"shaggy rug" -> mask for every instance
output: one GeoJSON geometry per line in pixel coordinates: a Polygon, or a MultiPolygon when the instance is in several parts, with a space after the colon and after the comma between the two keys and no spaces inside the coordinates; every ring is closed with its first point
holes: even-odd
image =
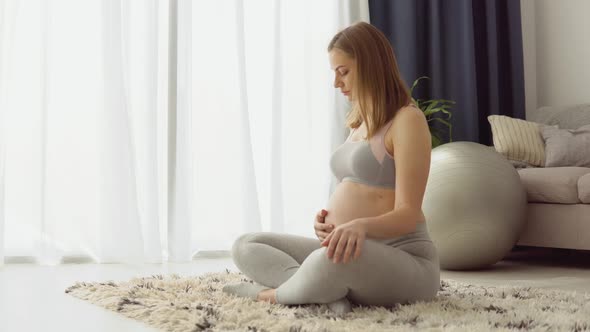
{"type": "Polygon", "coordinates": [[[420,302],[390,307],[353,306],[353,311],[341,317],[334,315],[326,305],[315,304],[288,306],[259,302],[227,295],[221,291],[223,285],[243,281],[252,282],[241,273],[227,270],[193,277],[169,276],[154,275],[123,282],[101,282],[95,283],[79,282],[66,289],[66,293],[124,315],[165,331],[405,331],[498,331],[522,330],[533,331],[590,331],[590,294],[542,289],[503,287],[485,287],[461,283],[443,279],[437,299],[429,302],[420,302]]]}

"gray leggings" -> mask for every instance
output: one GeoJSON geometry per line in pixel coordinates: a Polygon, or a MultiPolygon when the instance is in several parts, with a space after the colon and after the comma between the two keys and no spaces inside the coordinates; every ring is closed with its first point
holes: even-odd
{"type": "Polygon", "coordinates": [[[282,304],[329,303],[346,297],[353,303],[364,305],[377,305],[388,306],[398,303],[408,303],[421,300],[428,301],[435,297],[440,286],[440,271],[438,254],[428,234],[425,223],[419,223],[416,232],[390,239],[365,239],[359,258],[345,263],[335,263],[327,257],[327,247],[321,247],[319,239],[285,234],[265,232],[243,234],[237,239],[232,248],[232,257],[235,264],[244,274],[259,284],[276,289],[276,302],[282,304]]]}

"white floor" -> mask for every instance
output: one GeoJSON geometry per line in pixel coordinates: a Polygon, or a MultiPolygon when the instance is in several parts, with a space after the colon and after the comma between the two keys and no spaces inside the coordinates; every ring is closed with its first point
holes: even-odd
{"type": "MultiPolygon", "coordinates": [[[[43,331],[110,331],[157,331],[143,324],[64,294],[65,289],[77,281],[125,280],[138,276],[149,276],[153,274],[163,274],[198,275],[208,272],[219,272],[228,269],[238,271],[229,257],[210,259],[202,258],[186,264],[121,265],[117,264],[71,264],[52,267],[44,267],[28,264],[9,264],[0,269],[0,332],[43,331]]],[[[520,248],[503,261],[486,270],[465,272],[442,271],[442,279],[451,279],[483,285],[509,285],[543,287],[590,292],[590,252],[585,252],[550,249],[520,248]]]]}

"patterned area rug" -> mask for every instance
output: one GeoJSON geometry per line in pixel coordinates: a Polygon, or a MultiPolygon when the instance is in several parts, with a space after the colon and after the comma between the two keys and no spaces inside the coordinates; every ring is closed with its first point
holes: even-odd
{"type": "Polygon", "coordinates": [[[78,283],[66,289],[66,293],[166,331],[352,331],[497,331],[525,330],[530,331],[590,331],[590,294],[542,289],[485,287],[461,283],[443,279],[437,299],[433,301],[387,307],[353,306],[353,311],[342,317],[335,316],[325,305],[312,304],[308,305],[288,306],[253,301],[227,295],[220,290],[224,284],[250,280],[242,274],[227,270],[193,277],[182,277],[177,275],[137,278],[124,282],[78,283]]]}

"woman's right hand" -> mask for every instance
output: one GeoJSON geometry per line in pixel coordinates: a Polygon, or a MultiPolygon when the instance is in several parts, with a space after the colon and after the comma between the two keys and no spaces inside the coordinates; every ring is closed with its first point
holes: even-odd
{"type": "Polygon", "coordinates": [[[315,232],[316,236],[318,237],[320,241],[322,241],[333,231],[334,227],[334,225],[330,224],[325,224],[325,216],[329,213],[325,210],[323,209],[316,215],[316,219],[314,224],[315,232]]]}

